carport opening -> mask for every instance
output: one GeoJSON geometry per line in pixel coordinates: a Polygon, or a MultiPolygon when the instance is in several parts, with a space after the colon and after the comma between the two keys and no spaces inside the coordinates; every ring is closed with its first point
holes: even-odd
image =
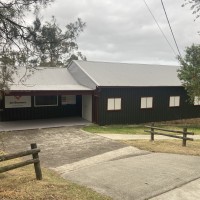
{"type": "Polygon", "coordinates": [[[63,95],[46,95],[24,96],[9,96],[4,98],[4,105],[3,112],[1,112],[1,121],[13,121],[18,120],[37,119],[60,118],[65,117],[63,118],[72,117],[79,117],[84,119],[92,123],[92,95],[77,95],[65,94],[63,95]]]}

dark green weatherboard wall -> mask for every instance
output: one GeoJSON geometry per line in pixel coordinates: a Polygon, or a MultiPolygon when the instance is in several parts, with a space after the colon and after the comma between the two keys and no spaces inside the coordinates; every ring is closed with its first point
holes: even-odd
{"type": "Polygon", "coordinates": [[[61,105],[61,96],[58,96],[58,106],[54,106],[34,107],[34,96],[31,97],[31,102],[32,106],[29,108],[12,108],[2,109],[5,111],[1,112],[1,121],[21,120],[32,119],[52,118],[60,117],[79,116],[81,117],[82,113],[82,99],[81,95],[77,95],[76,98],[76,104],[74,105],[61,105]]]}
{"type": "Polygon", "coordinates": [[[112,124],[131,124],[140,123],[161,121],[168,120],[183,119],[200,117],[200,106],[195,106],[189,103],[187,94],[183,87],[122,87],[114,87],[110,88],[106,87],[98,88],[98,110],[97,119],[98,117],[97,123],[101,125],[112,124]],[[122,109],[119,111],[107,111],[107,98],[115,98],[120,97],[122,102],[121,105],[122,109]],[[153,96],[153,108],[149,109],[141,109],[140,107],[141,101],[141,97],[149,97],[153,96]],[[180,107],[169,107],[169,96],[180,96],[180,107]]]}

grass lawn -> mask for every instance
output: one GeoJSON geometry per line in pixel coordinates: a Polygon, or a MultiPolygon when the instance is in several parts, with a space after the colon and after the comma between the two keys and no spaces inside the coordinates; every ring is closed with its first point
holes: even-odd
{"type": "Polygon", "coordinates": [[[193,155],[200,156],[200,140],[191,141],[187,141],[187,145],[186,147],[182,147],[182,140],[156,140],[153,142],[152,142],[148,140],[131,140],[127,141],[122,141],[129,145],[131,145],[140,149],[149,151],[154,152],[168,153],[172,153],[188,155],[193,155]]]}
{"type": "MultiPolygon", "coordinates": [[[[145,124],[135,125],[111,125],[101,126],[92,124],[83,128],[83,130],[93,133],[97,133],[120,134],[150,134],[145,132],[143,131],[145,130],[149,130],[143,126],[145,126],[145,124]]],[[[187,127],[189,132],[194,132],[194,134],[200,134],[200,120],[199,118],[197,119],[183,120],[179,120],[167,122],[161,122],[155,123],[155,126],[175,130],[181,130],[185,127],[187,127]]],[[[150,124],[149,122],[148,126],[150,124]]]]}
{"type": "MultiPolygon", "coordinates": [[[[33,165],[28,166],[24,167],[13,170],[0,174],[0,199],[11,200],[109,200],[110,198],[101,195],[85,187],[69,182],[62,178],[54,172],[50,170],[44,168],[42,169],[43,177],[43,181],[36,181],[35,177],[33,165]]],[[[15,160],[2,162],[0,163],[0,167],[4,165],[12,164],[21,160],[16,158],[15,160]]]]}
{"type": "Polygon", "coordinates": [[[149,134],[144,132],[144,125],[112,125],[106,126],[92,125],[88,125],[90,126],[86,126],[82,129],[84,130],[92,133],[106,133],[104,134],[108,133],[111,134],[109,133],[118,134],[149,134]]]}

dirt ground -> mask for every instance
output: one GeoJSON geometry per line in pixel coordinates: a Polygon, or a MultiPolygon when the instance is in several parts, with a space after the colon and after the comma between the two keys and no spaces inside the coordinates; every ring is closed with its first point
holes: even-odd
{"type": "Polygon", "coordinates": [[[36,143],[41,150],[40,157],[42,166],[49,167],[57,167],[66,164],[72,163],[93,156],[98,155],[103,153],[121,148],[128,145],[115,141],[93,134],[85,132],[81,130],[81,126],[76,127],[65,127],[59,128],[39,129],[22,131],[18,131],[4,132],[0,133],[0,150],[7,152],[14,152],[23,151],[30,148],[30,143],[36,143]]]}

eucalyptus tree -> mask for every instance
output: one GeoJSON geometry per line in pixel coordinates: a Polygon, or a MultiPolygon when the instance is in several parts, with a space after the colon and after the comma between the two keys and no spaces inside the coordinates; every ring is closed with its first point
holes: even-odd
{"type": "Polygon", "coordinates": [[[4,89],[8,89],[8,82],[12,81],[11,74],[15,72],[15,68],[23,64],[33,66],[34,62],[30,59],[33,55],[33,44],[31,39],[33,34],[34,34],[30,28],[27,24],[26,16],[28,12],[34,14],[32,15],[37,15],[41,7],[47,6],[47,5],[54,0],[0,0],[0,92],[4,89]]]}
{"type": "Polygon", "coordinates": [[[186,90],[190,98],[191,102],[194,102],[195,99],[198,98],[198,102],[200,99],[200,45],[194,45],[194,44],[189,47],[186,47],[185,54],[184,58],[179,56],[178,59],[181,65],[180,69],[178,71],[178,76],[186,90]]]}
{"type": "Polygon", "coordinates": [[[43,26],[40,20],[36,19],[33,26],[31,30],[37,33],[38,34],[33,35],[32,40],[34,44],[35,49],[36,48],[39,55],[39,62],[41,66],[49,66],[53,67],[58,66],[63,66],[67,64],[70,60],[75,59],[86,59],[78,49],[77,39],[81,32],[83,32],[84,29],[86,25],[79,17],[74,23],[70,23],[66,25],[64,29],[62,30],[57,23],[55,17],[52,17],[52,19],[50,22],[46,22],[43,26]]]}

